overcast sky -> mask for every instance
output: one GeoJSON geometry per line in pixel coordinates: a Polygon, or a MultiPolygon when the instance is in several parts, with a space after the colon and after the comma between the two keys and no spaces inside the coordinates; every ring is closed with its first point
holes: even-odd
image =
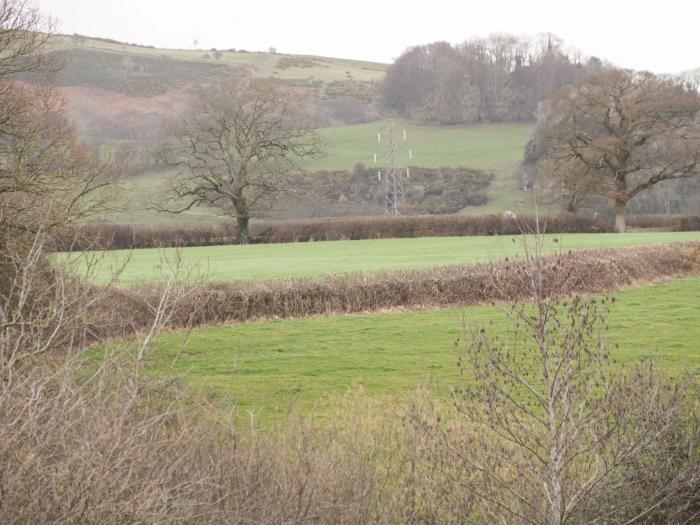
{"type": "Polygon", "coordinates": [[[99,36],[160,47],[191,48],[196,38],[201,48],[265,50],[274,45],[279,52],[319,55],[390,62],[408,46],[442,40],[457,43],[469,37],[501,32],[530,35],[549,31],[563,38],[567,45],[585,54],[598,56],[624,67],[671,73],[700,67],[700,0],[578,0],[432,0],[415,2],[353,0],[349,1],[314,0],[35,0],[42,11],[58,19],[60,32],[99,36]]]}

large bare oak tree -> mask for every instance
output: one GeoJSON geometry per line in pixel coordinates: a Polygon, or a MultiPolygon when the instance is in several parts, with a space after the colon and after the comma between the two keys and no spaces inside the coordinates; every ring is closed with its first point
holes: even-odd
{"type": "Polygon", "coordinates": [[[563,197],[575,208],[588,198],[597,196],[611,199],[615,205],[616,231],[624,232],[627,203],[636,196],[661,181],[698,175],[700,163],[700,96],[697,91],[678,81],[661,78],[650,73],[609,69],[596,74],[577,84],[560,90],[549,99],[537,130],[538,137],[547,145],[539,163],[538,178],[544,187],[563,197]]]}
{"type": "Polygon", "coordinates": [[[300,100],[291,93],[282,90],[269,80],[248,79],[228,81],[205,91],[192,106],[171,128],[172,142],[167,149],[166,160],[169,164],[180,167],[181,171],[171,185],[166,202],[157,204],[158,209],[176,213],[184,212],[201,205],[218,207],[222,214],[236,219],[238,228],[238,243],[249,242],[249,220],[256,214],[269,209],[272,197],[286,187],[286,175],[301,168],[306,159],[319,156],[322,150],[321,141],[307,120],[300,100]]]}

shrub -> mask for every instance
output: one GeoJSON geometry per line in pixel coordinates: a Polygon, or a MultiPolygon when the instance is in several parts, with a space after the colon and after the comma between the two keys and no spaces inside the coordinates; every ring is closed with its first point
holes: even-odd
{"type": "Polygon", "coordinates": [[[697,215],[693,216],[685,216],[681,217],[678,225],[677,230],[682,231],[700,231],[700,216],[697,215]]]}
{"type": "Polygon", "coordinates": [[[670,382],[656,373],[653,361],[623,369],[611,363],[616,350],[605,344],[604,336],[609,299],[579,294],[575,277],[558,258],[542,258],[541,238],[530,245],[525,260],[503,272],[493,268],[489,275],[497,298],[508,301],[515,287],[526,301],[512,300],[501,307],[513,326],[508,334],[490,333],[488,327],[466,327],[458,363],[465,381],[453,389],[454,411],[446,418],[415,411],[408,420],[432,443],[435,469],[460,482],[461,489],[473,496],[477,515],[489,516],[489,522],[562,525],[566,523],[688,523],[697,516],[700,457],[697,403],[698,384],[692,378],[670,382]]]}
{"type": "Polygon", "coordinates": [[[646,228],[665,229],[673,231],[700,231],[700,215],[687,215],[647,214],[641,215],[630,215],[628,219],[628,225],[635,228],[646,228]]]}

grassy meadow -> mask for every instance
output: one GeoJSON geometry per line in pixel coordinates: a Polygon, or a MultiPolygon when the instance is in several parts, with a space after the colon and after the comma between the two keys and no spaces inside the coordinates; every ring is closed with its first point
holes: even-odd
{"type": "MultiPolygon", "coordinates": [[[[462,212],[472,214],[499,213],[509,209],[517,213],[533,212],[528,193],[523,192],[511,175],[522,159],[525,146],[532,134],[531,124],[488,124],[445,126],[420,125],[406,121],[396,121],[397,128],[406,130],[407,136],[401,158],[400,164],[434,168],[462,166],[492,171],[495,177],[487,191],[489,201],[486,205],[466,207],[462,212]],[[413,160],[408,159],[408,148],[413,150],[413,160]]],[[[377,132],[383,133],[388,121],[381,121],[367,124],[321,129],[320,133],[328,146],[327,157],[311,162],[308,169],[350,170],[357,161],[369,166],[374,166],[373,153],[378,152],[378,164],[381,165],[381,143],[377,143],[377,132]]],[[[410,184],[410,178],[405,183],[410,184]]]]}
{"type": "MultiPolygon", "coordinates": [[[[437,126],[421,125],[406,121],[395,121],[398,130],[406,129],[407,135],[401,160],[402,165],[412,165],[424,167],[465,166],[478,169],[495,170],[513,168],[522,158],[524,147],[530,137],[532,126],[528,124],[490,124],[447,126],[437,126]],[[413,160],[408,160],[408,148],[413,149],[413,160]]],[[[373,156],[375,152],[381,153],[382,143],[377,143],[377,132],[383,132],[389,121],[381,121],[365,124],[322,129],[319,133],[327,145],[327,157],[309,163],[309,168],[315,170],[350,170],[355,163],[362,162],[368,166],[373,165],[373,156]]],[[[377,161],[381,162],[380,154],[377,161]]]]}
{"type": "MultiPolygon", "coordinates": [[[[454,264],[467,264],[518,256],[522,249],[522,243],[514,236],[485,236],[481,237],[438,237],[248,245],[233,245],[185,248],[180,251],[183,264],[203,277],[217,281],[320,277],[330,274],[416,269],[454,264]]],[[[173,259],[176,250],[141,249],[130,251],[107,251],[98,266],[97,281],[103,283],[110,279],[114,269],[127,262],[120,276],[120,282],[130,284],[163,280],[168,271],[163,257],[173,259]]],[[[606,247],[620,247],[700,239],[700,232],[646,232],[618,234],[579,234],[547,235],[545,248],[549,251],[606,247]]],[[[78,262],[86,260],[76,255],[78,262]]]]}
{"type": "MultiPolygon", "coordinates": [[[[307,410],[316,407],[321,415],[335,396],[340,396],[355,381],[371,396],[380,398],[403,397],[423,383],[441,396],[449,396],[449,387],[461,381],[456,364],[459,350],[455,343],[463,332],[462,318],[471,327],[484,326],[492,333],[506,337],[513,332],[503,313],[496,307],[469,308],[349,315],[268,321],[195,330],[187,336],[176,332],[161,336],[148,359],[148,365],[153,373],[175,372],[196,389],[233,398],[243,411],[255,411],[264,422],[283,417],[292,406],[307,410]]],[[[683,371],[700,374],[700,277],[678,279],[619,292],[608,318],[610,327],[606,335],[607,343],[620,345],[613,356],[623,364],[630,364],[652,355],[663,368],[675,373],[683,371]]]]}

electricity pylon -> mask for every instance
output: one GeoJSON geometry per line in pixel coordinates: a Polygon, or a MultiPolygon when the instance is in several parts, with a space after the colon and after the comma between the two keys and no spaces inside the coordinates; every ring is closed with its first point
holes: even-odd
{"type": "MultiPolygon", "coordinates": [[[[380,153],[384,156],[386,163],[386,167],[378,169],[377,175],[380,182],[384,174],[385,188],[385,215],[399,216],[403,207],[405,198],[403,183],[403,178],[404,172],[408,179],[410,176],[409,168],[404,169],[400,167],[400,155],[403,150],[400,144],[400,140],[399,131],[391,120],[382,135],[381,131],[377,135],[379,144],[383,141],[384,147],[380,149],[380,153]]],[[[402,133],[403,142],[406,140],[406,132],[403,128],[402,133]]],[[[408,158],[412,160],[412,150],[408,149],[408,158]]],[[[377,152],[374,155],[374,162],[377,163],[377,152]]]]}

